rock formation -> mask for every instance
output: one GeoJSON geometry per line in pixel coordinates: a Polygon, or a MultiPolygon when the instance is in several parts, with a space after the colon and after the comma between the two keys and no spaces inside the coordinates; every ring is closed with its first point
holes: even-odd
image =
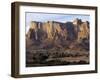
{"type": "MultiPolygon", "coordinates": [[[[27,35],[26,40],[26,46],[30,43],[32,46],[31,42],[32,43],[34,44],[32,45],[36,47],[37,46],[40,48],[55,48],[53,47],[62,48],[69,47],[71,44],[71,46],[75,44],[81,43],[82,41],[82,40],[86,39],[84,40],[89,40],[89,23],[88,21],[84,22],[81,21],[81,19],[76,19],[72,22],[68,22],[64,23],[54,21],[42,22],[38,22],[32,21],[30,24],[30,28],[27,34],[25,35],[27,35]],[[30,42],[28,41],[31,40],[30,42]]],[[[77,45],[73,46],[75,47],[77,45]]]]}
{"type": "Polygon", "coordinates": [[[30,65],[33,66],[46,65],[50,65],[73,64],[84,64],[89,63],[89,23],[88,21],[84,22],[83,23],[81,19],[76,19],[72,22],[67,22],[65,23],[53,21],[41,22],[31,21],[29,26],[31,26],[26,34],[26,63],[29,67],[30,65]]]}

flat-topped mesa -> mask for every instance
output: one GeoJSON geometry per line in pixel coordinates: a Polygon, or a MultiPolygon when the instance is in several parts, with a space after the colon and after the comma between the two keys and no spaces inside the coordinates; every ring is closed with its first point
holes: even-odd
{"type": "MultiPolygon", "coordinates": [[[[31,35],[29,34],[33,32],[31,31],[33,31],[35,35],[35,39],[37,39],[38,38],[37,33],[39,30],[39,29],[45,33],[46,33],[48,39],[54,39],[55,35],[57,34],[61,34],[63,36],[65,35],[63,34],[66,30],[65,29],[63,33],[62,27],[60,22],[51,21],[45,22],[44,23],[40,22],[32,21],[30,24],[30,28],[28,34],[29,35],[31,35]]],[[[29,37],[30,37],[31,36],[29,36],[29,37]]]]}
{"type": "Polygon", "coordinates": [[[28,38],[30,38],[36,40],[40,40],[44,39],[53,40],[61,39],[68,40],[66,39],[72,40],[74,39],[79,41],[84,38],[88,38],[89,36],[89,23],[88,21],[84,22],[83,23],[81,19],[77,19],[77,18],[72,22],[67,22],[65,23],[53,21],[41,22],[31,21],[30,26],[28,33],[27,32],[28,38]]]}

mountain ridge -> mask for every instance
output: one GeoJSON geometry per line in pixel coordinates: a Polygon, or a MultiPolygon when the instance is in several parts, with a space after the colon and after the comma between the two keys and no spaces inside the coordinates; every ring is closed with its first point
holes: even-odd
{"type": "Polygon", "coordinates": [[[49,21],[42,23],[44,22],[40,22],[32,21],[30,24],[30,28],[27,34],[25,35],[27,35],[26,38],[27,38],[26,42],[29,43],[26,45],[29,45],[30,42],[28,40],[30,39],[32,43],[35,43],[32,45],[36,45],[41,47],[42,48],[46,48],[46,47],[50,48],[54,47],[61,48],[67,47],[66,46],[70,48],[71,46],[72,48],[72,44],[73,45],[77,46],[74,44],[81,43],[84,39],[89,40],[89,23],[88,21],[84,22],[81,21],[81,19],[76,19],[72,22],[68,22],[64,23],[53,21],[49,21]],[[36,43],[38,44],[35,44],[36,43]],[[41,45],[38,45],[39,44],[41,45]]]}

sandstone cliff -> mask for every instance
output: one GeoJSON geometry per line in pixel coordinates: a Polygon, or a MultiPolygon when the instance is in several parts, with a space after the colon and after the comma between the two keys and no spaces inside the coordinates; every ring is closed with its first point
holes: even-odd
{"type": "MultiPolygon", "coordinates": [[[[63,48],[65,49],[70,48],[74,48],[81,47],[77,44],[83,43],[85,39],[86,40],[88,41],[89,39],[89,23],[88,21],[84,22],[81,21],[81,19],[76,19],[72,22],[68,22],[64,23],[53,21],[43,22],[45,23],[41,22],[37,22],[33,21],[30,23],[30,28],[27,34],[25,35],[27,35],[26,38],[26,46],[30,46],[30,44],[34,46],[34,48],[38,47],[39,48],[63,48]]],[[[81,45],[82,47],[84,46],[82,45],[81,45]]],[[[90,43],[86,43],[88,44],[90,43]]]]}

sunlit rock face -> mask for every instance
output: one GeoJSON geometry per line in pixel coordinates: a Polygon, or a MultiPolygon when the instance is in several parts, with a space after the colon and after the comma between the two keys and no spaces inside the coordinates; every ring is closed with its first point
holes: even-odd
{"type": "Polygon", "coordinates": [[[81,21],[81,19],[76,19],[73,21],[75,33],[77,37],[78,42],[79,41],[85,38],[88,39],[89,37],[89,22],[88,21],[84,22],[81,21]]]}
{"type": "Polygon", "coordinates": [[[35,45],[39,45],[41,47],[39,48],[49,47],[47,48],[51,47],[49,48],[54,47],[58,47],[62,48],[67,47],[71,45],[72,45],[72,46],[76,44],[76,42],[82,42],[84,38],[85,39],[88,40],[89,38],[89,23],[88,21],[84,22],[83,23],[81,19],[76,19],[72,22],[67,22],[65,23],[53,21],[41,22],[37,22],[33,21],[30,23],[30,27],[26,35],[27,35],[26,38],[26,45],[31,45],[29,44],[33,45],[31,44],[35,45]]]}
{"type": "Polygon", "coordinates": [[[78,33],[78,40],[81,40],[85,38],[88,39],[89,37],[89,26],[88,22],[83,22],[79,27],[80,31],[78,33]]]}
{"type": "MultiPolygon", "coordinates": [[[[59,35],[63,37],[67,38],[67,29],[66,28],[62,29],[62,26],[59,24],[63,24],[62,23],[50,21],[42,23],[36,22],[31,22],[30,27],[30,28],[27,34],[29,38],[30,37],[32,36],[30,35],[35,35],[32,37],[36,39],[36,40],[40,37],[36,35],[39,33],[39,29],[40,30],[46,34],[46,37],[45,38],[52,40],[56,37],[57,39],[58,35],[59,35]],[[43,25],[40,25],[41,24],[43,25]]],[[[41,35],[41,37],[43,36],[45,35],[41,35]]]]}

